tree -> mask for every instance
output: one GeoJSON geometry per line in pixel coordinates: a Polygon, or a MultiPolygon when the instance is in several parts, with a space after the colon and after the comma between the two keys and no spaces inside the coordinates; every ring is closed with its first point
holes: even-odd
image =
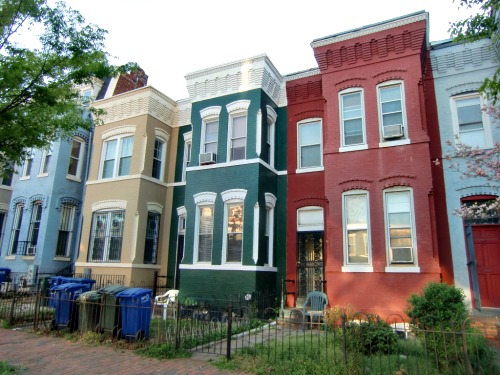
{"type": "MultiPolygon", "coordinates": [[[[108,59],[109,55],[104,48],[106,31],[94,25],[86,24],[79,12],[71,9],[62,1],[50,6],[46,0],[1,0],[0,5],[0,170],[5,170],[22,160],[30,149],[47,147],[54,140],[67,136],[80,127],[87,128],[92,125],[91,119],[82,117],[82,98],[75,87],[84,84],[92,84],[92,79],[110,77],[134,68],[136,64],[128,64],[118,67],[111,65],[108,59]],[[29,48],[19,44],[20,36],[29,33],[39,32],[38,41],[39,47],[29,48]]],[[[95,109],[90,108],[91,112],[97,113],[95,109]]]]}
{"type": "MultiPolygon", "coordinates": [[[[500,33],[499,29],[500,13],[500,0],[457,0],[459,3],[459,7],[468,8],[479,7],[479,12],[463,20],[452,23],[449,31],[456,42],[471,42],[486,38],[490,38],[493,44],[497,49],[497,53],[500,53],[500,33]]],[[[495,104],[498,99],[500,91],[500,66],[493,77],[485,79],[480,89],[483,94],[495,104]]]]}

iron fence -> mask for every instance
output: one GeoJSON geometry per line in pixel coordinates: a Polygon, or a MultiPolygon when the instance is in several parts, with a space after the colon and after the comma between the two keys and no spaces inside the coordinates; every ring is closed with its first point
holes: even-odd
{"type": "Polygon", "coordinates": [[[326,366],[326,373],[373,374],[492,374],[492,367],[485,339],[485,325],[478,319],[470,319],[447,330],[418,330],[400,316],[392,316],[385,319],[361,313],[353,314],[349,320],[345,315],[311,321],[307,321],[299,309],[292,310],[286,316],[270,303],[276,302],[275,295],[267,293],[246,293],[226,299],[188,296],[168,305],[122,306],[118,303],[104,303],[98,296],[75,300],[55,299],[35,292],[4,294],[0,300],[0,319],[12,326],[28,326],[38,330],[60,330],[77,331],[84,336],[90,333],[103,337],[151,345],[167,344],[174,348],[209,353],[234,359],[249,358],[263,362],[271,369],[277,366],[292,366],[296,363],[309,363],[313,366],[326,366]],[[129,310],[125,315],[123,309],[129,310]]]}

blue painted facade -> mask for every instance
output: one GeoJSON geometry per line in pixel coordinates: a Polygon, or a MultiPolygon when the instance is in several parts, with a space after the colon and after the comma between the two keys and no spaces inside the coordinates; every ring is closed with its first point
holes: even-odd
{"type": "MultiPolygon", "coordinates": [[[[463,218],[453,214],[455,209],[459,208],[463,199],[478,196],[498,196],[500,192],[500,184],[498,180],[488,181],[484,178],[467,178],[455,168],[450,168],[450,161],[446,160],[445,155],[453,153],[457,134],[466,144],[468,138],[474,143],[470,137],[464,139],[464,133],[459,134],[459,129],[457,111],[457,101],[478,98],[483,106],[489,104],[479,97],[478,90],[485,78],[492,77],[499,65],[499,59],[489,40],[482,40],[474,43],[464,44],[458,44],[448,41],[433,44],[431,51],[432,74],[433,74],[439,126],[446,199],[446,207],[449,230],[454,283],[465,291],[467,302],[472,303],[472,292],[471,277],[469,269],[463,218]]],[[[500,124],[496,123],[493,118],[483,113],[482,117],[484,142],[481,148],[490,149],[496,142],[500,142],[500,124]]],[[[466,170],[465,160],[453,159],[459,170],[466,170]]]]}

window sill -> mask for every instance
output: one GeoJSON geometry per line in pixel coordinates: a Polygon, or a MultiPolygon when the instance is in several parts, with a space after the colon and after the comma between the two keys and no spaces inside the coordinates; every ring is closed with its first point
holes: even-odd
{"type": "Polygon", "coordinates": [[[81,182],[81,178],[77,177],[78,176],[71,175],[67,174],[69,175],[66,175],[66,178],[69,180],[77,182],[81,182]]]}
{"type": "Polygon", "coordinates": [[[70,257],[58,256],[56,256],[52,259],[55,261],[69,261],[71,260],[70,257]]]}
{"type": "Polygon", "coordinates": [[[411,265],[405,265],[403,266],[386,266],[385,268],[385,272],[392,273],[420,273],[420,268],[419,266],[411,265]]]}
{"type": "Polygon", "coordinates": [[[35,256],[22,256],[22,260],[35,260],[35,256]]]}
{"type": "Polygon", "coordinates": [[[320,167],[304,168],[296,169],[296,173],[298,174],[305,173],[317,172],[324,171],[324,167],[322,166],[320,167]]]}
{"type": "Polygon", "coordinates": [[[348,265],[342,267],[342,272],[373,272],[373,266],[363,265],[348,265]]]}
{"type": "Polygon", "coordinates": [[[16,259],[16,255],[8,255],[3,259],[8,260],[14,260],[16,259]]]}
{"type": "Polygon", "coordinates": [[[37,178],[41,178],[49,176],[48,175],[48,173],[42,173],[40,174],[39,175],[38,173],[37,178]]]}
{"type": "Polygon", "coordinates": [[[368,149],[368,144],[362,144],[364,145],[346,146],[344,146],[339,148],[339,152],[346,152],[364,150],[368,149]]]}
{"type": "Polygon", "coordinates": [[[403,140],[399,140],[383,142],[379,143],[379,147],[381,148],[397,146],[403,145],[407,145],[411,143],[410,140],[411,139],[401,139],[403,140]]]}
{"type": "Polygon", "coordinates": [[[20,181],[29,180],[30,178],[30,176],[24,176],[19,178],[20,181]]]}

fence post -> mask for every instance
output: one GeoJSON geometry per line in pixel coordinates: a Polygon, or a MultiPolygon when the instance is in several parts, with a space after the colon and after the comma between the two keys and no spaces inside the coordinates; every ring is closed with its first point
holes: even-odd
{"type": "Polygon", "coordinates": [[[231,358],[231,346],[232,326],[232,306],[229,306],[228,311],[228,318],[227,337],[227,341],[226,356],[227,360],[230,360],[231,358]]]}
{"type": "Polygon", "coordinates": [[[347,318],[346,314],[343,314],[341,318],[342,330],[342,347],[343,357],[343,361],[346,366],[347,363],[347,348],[346,339],[347,341],[346,334],[346,320],[347,318]]]}
{"type": "Polygon", "coordinates": [[[468,353],[467,347],[466,332],[465,325],[466,327],[465,321],[461,328],[462,344],[463,348],[465,367],[465,373],[466,375],[470,375],[472,374],[472,370],[468,353]]]}
{"type": "Polygon", "coordinates": [[[158,271],[155,271],[154,274],[154,278],[152,294],[152,298],[154,299],[156,297],[157,293],[157,289],[158,275],[158,271]]]}
{"type": "MultiPolygon", "coordinates": [[[[175,316],[175,349],[178,350],[180,346],[180,334],[179,329],[180,309],[180,300],[177,296],[177,302],[175,307],[176,311],[175,316]]],[[[156,272],[155,274],[155,281],[156,279],[156,272]]]]}
{"type": "Polygon", "coordinates": [[[35,308],[35,312],[33,325],[33,329],[36,331],[38,328],[39,311],[40,301],[40,292],[41,286],[40,277],[38,280],[36,293],[35,308]]]}

